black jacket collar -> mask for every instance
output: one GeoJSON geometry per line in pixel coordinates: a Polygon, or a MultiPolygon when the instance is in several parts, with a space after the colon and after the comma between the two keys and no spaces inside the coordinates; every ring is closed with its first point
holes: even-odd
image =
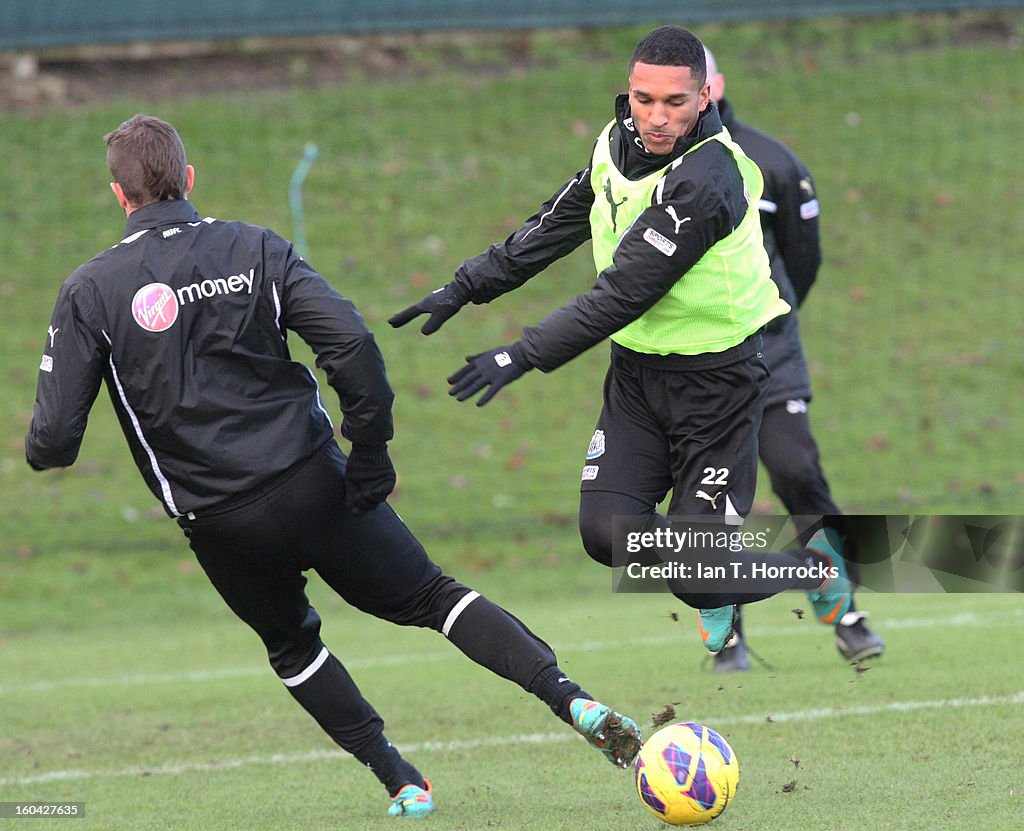
{"type": "Polygon", "coordinates": [[[178,223],[199,221],[200,217],[193,205],[187,200],[165,200],[150,203],[133,211],[128,218],[126,226],[126,236],[130,236],[135,233],[165,225],[169,225],[178,223]]]}

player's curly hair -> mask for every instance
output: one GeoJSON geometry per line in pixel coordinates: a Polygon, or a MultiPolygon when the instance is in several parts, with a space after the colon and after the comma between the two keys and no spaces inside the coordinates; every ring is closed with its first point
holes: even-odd
{"type": "Polygon", "coordinates": [[[107,164],[114,181],[120,185],[128,201],[137,208],[156,201],[186,198],[188,185],[187,163],[184,146],[178,133],[172,125],[154,116],[139,114],[124,122],[115,130],[105,136],[107,147],[107,164]]]}
{"type": "Polygon", "coordinates": [[[692,32],[681,27],[668,25],[656,28],[643,37],[634,49],[629,66],[631,72],[635,63],[642,63],[661,66],[677,66],[690,68],[692,76],[702,85],[706,82],[707,69],[704,45],[692,32]]]}

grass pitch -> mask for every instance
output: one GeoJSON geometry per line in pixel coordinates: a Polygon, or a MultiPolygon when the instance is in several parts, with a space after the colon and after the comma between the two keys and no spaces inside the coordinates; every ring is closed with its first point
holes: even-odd
{"type": "MultiPolygon", "coordinates": [[[[443,567],[505,604],[557,648],[563,666],[595,694],[647,723],[666,704],[725,733],[741,759],[740,794],[714,827],[734,830],[1015,828],[1023,811],[1019,765],[1024,669],[1017,657],[1024,622],[1019,595],[869,596],[861,600],[889,647],[883,660],[860,674],[840,662],[826,630],[789,612],[802,598],[788,594],[749,611],[749,641],[775,667],[723,678],[704,672],[693,624],[667,596],[611,596],[611,579],[581,553],[574,522],[579,467],[597,415],[606,353],[600,347],[547,377],[532,372],[482,410],[450,401],[443,380],[469,354],[515,339],[520,329],[592,283],[592,266],[584,250],[490,308],[468,308],[431,339],[386,327],[387,316],[446,280],[461,259],[502,238],[586,161],[641,29],[538,36],[534,64],[512,70],[493,63],[472,73],[441,68],[396,81],[366,76],[342,87],[174,99],[138,97],[32,116],[5,114],[0,151],[7,162],[0,242],[0,379],[0,801],[82,800],[88,812],[76,829],[393,828],[374,778],[335,750],[273,678],[257,641],[221,604],[135,472],[109,407],[98,402],[77,467],[37,477],[23,463],[22,445],[50,309],[63,276],[123,233],[103,167],[102,135],[136,111],[154,112],[179,126],[197,170],[196,204],[203,214],[261,222],[289,234],[287,180],[307,141],[321,148],[305,187],[310,261],[359,306],[379,337],[398,396],[393,454],[401,477],[392,502],[443,567]]],[[[1007,14],[1004,38],[975,38],[954,18],[806,22],[702,29],[727,75],[738,116],[788,140],[815,173],[823,209],[825,265],[801,318],[817,395],[810,411],[836,498],[849,512],[1020,514],[1024,496],[1019,405],[1022,316],[1017,275],[1024,252],[1020,205],[1024,187],[1017,146],[1024,127],[1024,93],[1019,82],[1021,16],[1007,14]]],[[[327,639],[389,722],[389,733],[438,788],[434,828],[594,829],[658,828],[633,793],[631,782],[526,695],[466,662],[435,634],[397,629],[356,615],[313,584],[327,639]]]]}
{"type": "MultiPolygon", "coordinates": [[[[741,761],[738,797],[714,825],[721,829],[946,829],[1015,827],[1024,805],[1018,766],[1019,737],[1024,729],[1024,670],[1010,658],[1024,633],[1024,611],[1015,595],[862,596],[888,646],[885,657],[858,670],[840,661],[828,629],[790,612],[805,599],[790,593],[748,609],[748,641],[773,667],[720,676],[704,670],[692,614],[669,618],[680,607],[670,596],[608,596],[605,575],[579,564],[552,571],[565,593],[557,605],[505,588],[511,575],[493,575],[477,584],[529,623],[558,650],[561,665],[594,694],[631,714],[650,732],[652,715],[671,703],[679,718],[707,723],[726,735],[741,761]]],[[[214,612],[200,622],[144,621],[128,630],[95,628],[56,637],[43,632],[7,639],[0,701],[5,729],[0,744],[1,799],[84,801],[87,816],[74,827],[104,829],[251,828],[366,829],[391,827],[383,791],[369,773],[335,749],[293,702],[269,669],[257,640],[226,613],[214,612]]],[[[434,633],[401,629],[361,616],[315,585],[313,598],[325,619],[325,637],[388,722],[388,736],[433,780],[438,807],[432,829],[656,829],[662,825],[647,813],[634,792],[631,773],[615,769],[533,698],[475,666],[434,633]]]]}

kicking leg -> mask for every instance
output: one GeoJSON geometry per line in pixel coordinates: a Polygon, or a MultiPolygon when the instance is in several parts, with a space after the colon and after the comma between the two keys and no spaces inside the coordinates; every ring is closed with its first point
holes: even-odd
{"type": "Polygon", "coordinates": [[[404,760],[383,734],[383,719],[363,696],[342,663],[327,649],[320,637],[320,619],[304,593],[306,581],[297,562],[282,554],[293,528],[283,527],[272,510],[258,514],[231,516],[216,523],[200,524],[185,529],[201,566],[229,607],[261,637],[267,649],[269,661],[289,693],[337,744],[371,769],[393,798],[408,783],[428,789],[427,783],[413,765],[404,760]]]}
{"type": "MultiPolygon", "coordinates": [[[[756,486],[759,432],[768,371],[759,355],[723,367],[697,372],[664,373],[659,404],[669,412],[670,431],[668,437],[673,486],[670,516],[685,518],[699,528],[708,531],[737,528],[751,509],[756,486]]],[[[844,581],[834,580],[827,588],[819,577],[801,577],[792,567],[826,564],[841,571],[843,564],[837,548],[821,541],[816,534],[803,550],[766,552],[747,549],[736,553],[736,558],[794,575],[791,580],[774,581],[756,593],[718,583],[710,592],[702,585],[699,591],[685,590],[676,594],[685,602],[700,609],[699,620],[702,639],[710,651],[717,654],[733,636],[736,604],[758,601],[792,587],[817,591],[820,603],[835,601],[831,613],[849,603],[848,583],[843,603],[835,595],[844,581]]],[[[696,549],[683,553],[682,558],[696,559],[703,553],[696,549]]]]}
{"type": "Polygon", "coordinates": [[[386,503],[366,514],[347,520],[343,546],[335,546],[333,554],[319,556],[316,571],[348,602],[365,612],[400,625],[420,626],[440,632],[473,661],[543,700],[560,719],[573,726],[616,764],[629,765],[639,748],[640,736],[634,722],[602,705],[582,711],[585,703],[596,704],[591,696],[558,667],[554,651],[522,622],[492,601],[444,574],[428,557],[421,544],[386,503]]]}

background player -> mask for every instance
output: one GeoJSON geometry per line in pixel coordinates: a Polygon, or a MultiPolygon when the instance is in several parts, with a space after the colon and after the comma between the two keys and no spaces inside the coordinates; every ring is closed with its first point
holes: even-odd
{"type": "MultiPolygon", "coordinates": [[[[837,516],[841,511],[834,501],[820,463],[819,451],[811,431],[808,408],[811,397],[810,379],[801,343],[797,311],[816,279],[821,260],[819,229],[819,205],[813,179],[803,162],[780,141],[736,119],[731,103],[725,97],[725,80],[710,50],[706,50],[708,80],[723,123],[734,139],[759,167],[764,179],[764,191],[759,202],[761,224],[772,277],[792,311],[771,321],[766,327],[762,352],[771,373],[758,440],[759,456],[768,473],[773,490],[791,516],[837,516]]],[[[852,597],[850,610],[833,624],[837,647],[846,660],[857,661],[882,654],[885,642],[865,625],[865,612],[858,610],[852,597]]],[[[750,666],[742,629],[742,617],[738,617],[735,636],[714,659],[715,671],[747,670],[750,666]]],[[[857,582],[857,562],[848,557],[847,564],[852,581],[857,582]]]]}

